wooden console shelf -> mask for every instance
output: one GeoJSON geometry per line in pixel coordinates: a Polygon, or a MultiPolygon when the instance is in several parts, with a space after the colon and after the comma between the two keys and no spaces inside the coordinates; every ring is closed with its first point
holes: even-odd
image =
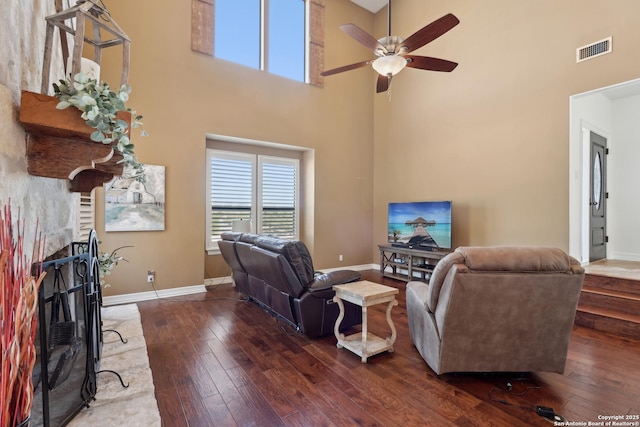
{"type": "Polygon", "coordinates": [[[399,247],[394,246],[390,244],[379,245],[380,255],[380,271],[383,276],[405,281],[415,280],[428,281],[437,263],[450,252],[443,250],[439,250],[433,251],[399,247]],[[387,271],[388,267],[391,271],[387,271]]]}

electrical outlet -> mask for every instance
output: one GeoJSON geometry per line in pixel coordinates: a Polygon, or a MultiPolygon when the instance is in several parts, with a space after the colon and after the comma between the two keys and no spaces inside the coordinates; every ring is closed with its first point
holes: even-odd
{"type": "Polygon", "coordinates": [[[339,262],[340,261],[343,261],[343,256],[341,253],[338,257],[339,262]]]}
{"type": "Polygon", "coordinates": [[[149,283],[153,283],[155,280],[155,271],[153,270],[149,270],[147,276],[147,282],[149,283]]]}

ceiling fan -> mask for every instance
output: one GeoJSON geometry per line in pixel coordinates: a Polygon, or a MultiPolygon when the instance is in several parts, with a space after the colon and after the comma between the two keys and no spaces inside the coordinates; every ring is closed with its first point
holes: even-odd
{"type": "Polygon", "coordinates": [[[388,35],[380,39],[376,39],[356,25],[351,23],[340,26],[341,30],[366,47],[372,50],[377,58],[364,61],[321,72],[321,76],[327,76],[363,67],[371,64],[373,68],[378,74],[375,92],[379,93],[388,90],[392,77],[406,67],[432,71],[451,72],[459,65],[455,62],[437,58],[413,55],[408,55],[413,51],[429,43],[449,31],[460,22],[458,18],[450,13],[429,24],[417,31],[406,39],[391,35],[391,0],[388,1],[388,35]]]}

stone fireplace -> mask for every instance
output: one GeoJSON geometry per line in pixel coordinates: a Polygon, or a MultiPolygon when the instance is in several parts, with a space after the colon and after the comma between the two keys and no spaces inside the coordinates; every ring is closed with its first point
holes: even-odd
{"type": "MultiPolygon", "coordinates": [[[[55,1],[39,2],[24,2],[20,0],[4,0],[0,9],[0,57],[4,59],[0,63],[0,169],[4,177],[0,180],[0,206],[6,205],[9,199],[14,210],[13,218],[18,218],[18,209],[27,226],[26,234],[35,233],[35,223],[46,238],[46,255],[48,256],[69,245],[73,239],[76,217],[75,201],[77,196],[68,191],[68,183],[63,180],[33,177],[27,173],[26,148],[26,133],[18,121],[18,115],[21,89],[39,92],[41,80],[45,33],[45,17],[55,12],[55,1]]],[[[63,76],[61,53],[55,52],[51,76],[57,80],[63,76]]]]}
{"type": "MultiPolygon", "coordinates": [[[[36,228],[46,238],[45,257],[57,257],[61,249],[70,247],[75,237],[77,210],[77,195],[69,192],[67,180],[34,177],[27,173],[26,148],[26,133],[18,121],[18,115],[21,90],[40,91],[46,25],[45,17],[55,13],[55,1],[25,2],[21,0],[2,0],[0,11],[0,66],[0,170],[2,174],[0,181],[0,208],[11,201],[14,218],[20,218],[26,224],[24,253],[30,253],[36,228]]],[[[79,327],[86,322],[83,315],[85,307],[77,289],[69,294],[72,317],[79,327]]],[[[51,78],[54,82],[63,76],[61,53],[56,51],[53,55],[51,78]]],[[[73,381],[71,372],[65,381],[58,380],[60,384],[51,391],[51,398],[73,381]]],[[[73,268],[67,267],[64,275],[68,287],[74,285],[73,268]]],[[[50,293],[54,274],[49,274],[43,288],[45,293],[50,293]]],[[[44,309],[45,317],[50,318],[50,306],[44,309]]],[[[84,363],[77,360],[74,365],[81,364],[84,372],[84,363]]],[[[31,425],[43,425],[32,419],[31,425]]],[[[79,334],[76,339],[83,340],[83,336],[79,334]]],[[[54,42],[59,44],[58,33],[54,42]]],[[[62,0],[66,2],[75,0],[62,0]]]]}

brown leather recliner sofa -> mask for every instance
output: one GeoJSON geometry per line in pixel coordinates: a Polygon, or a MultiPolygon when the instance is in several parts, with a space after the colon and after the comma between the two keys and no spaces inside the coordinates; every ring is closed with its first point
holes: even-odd
{"type": "Polygon", "coordinates": [[[438,374],[450,372],[528,372],[543,371],[563,373],[577,305],[584,278],[584,270],[577,261],[559,249],[538,247],[460,247],[440,261],[436,266],[428,284],[420,282],[407,283],[406,298],[408,322],[412,341],[427,364],[438,374]]]}
{"type": "MultiPolygon", "coordinates": [[[[349,270],[341,270],[324,273],[315,271],[310,253],[303,242],[247,233],[223,233],[219,246],[224,259],[231,268],[234,281],[237,290],[271,311],[309,337],[315,337],[333,333],[334,325],[339,313],[339,308],[333,301],[334,292],[331,286],[360,280],[360,272],[349,270]]],[[[345,304],[345,317],[341,324],[341,329],[346,329],[361,322],[361,308],[351,304],[345,304]]]]}

